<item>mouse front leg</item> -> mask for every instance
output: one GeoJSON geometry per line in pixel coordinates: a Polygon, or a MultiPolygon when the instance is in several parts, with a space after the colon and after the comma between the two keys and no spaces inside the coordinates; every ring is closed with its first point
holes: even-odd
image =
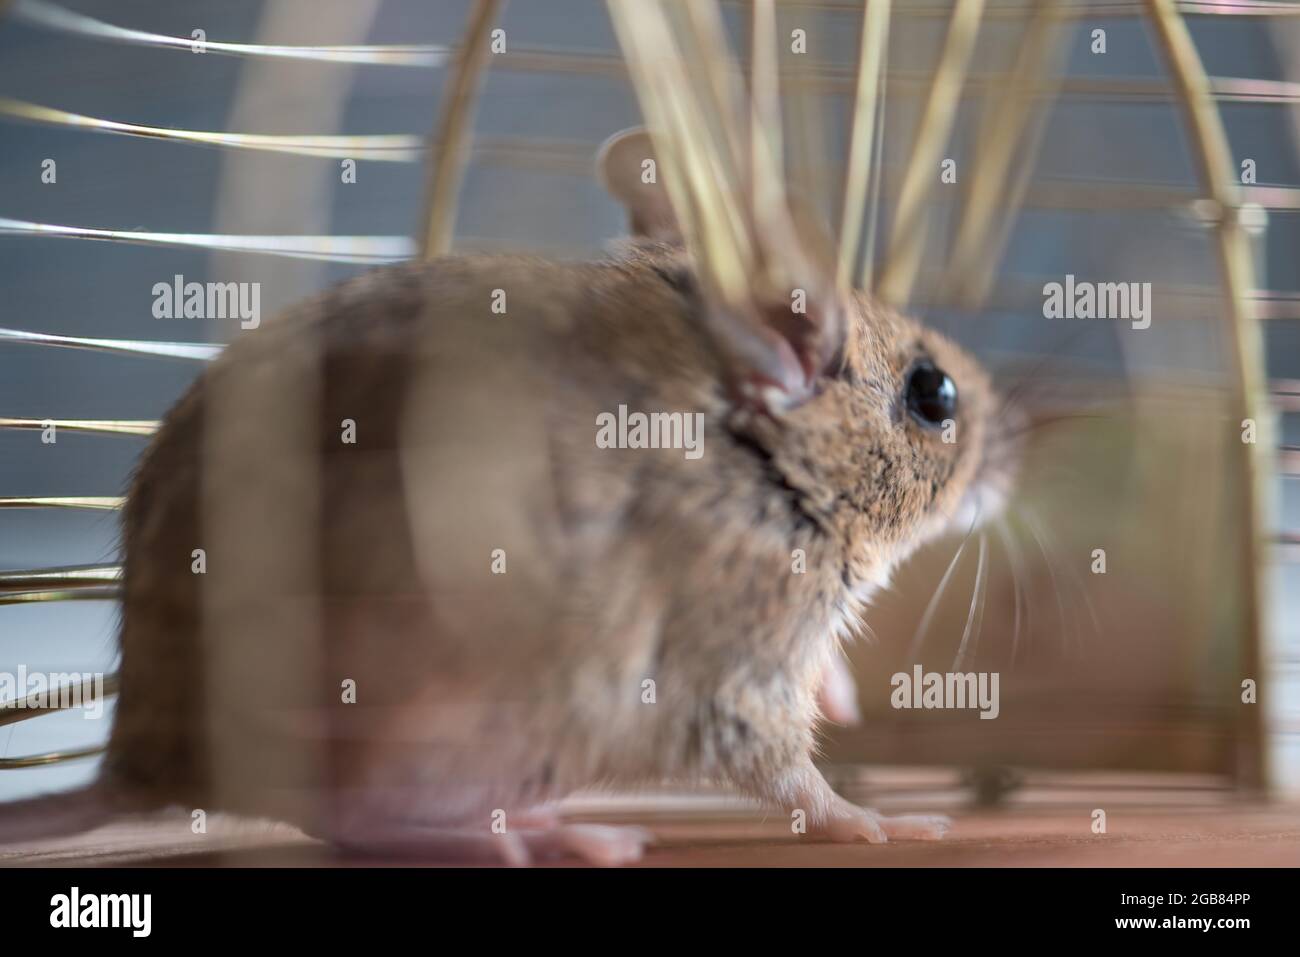
{"type": "Polygon", "coordinates": [[[915,815],[885,816],[874,810],[856,805],[836,793],[809,757],[804,756],[792,765],[765,777],[747,782],[747,789],[766,802],[778,806],[791,815],[803,811],[809,835],[840,843],[863,841],[874,844],[885,843],[891,839],[916,840],[937,840],[943,837],[951,825],[950,819],[942,815],[915,815]]]}
{"type": "Polygon", "coordinates": [[[812,689],[824,682],[825,662],[813,661],[799,667],[777,668],[757,678],[752,670],[731,677],[704,710],[712,719],[705,725],[715,754],[722,756],[720,771],[735,784],[767,805],[778,807],[805,826],[798,832],[836,842],[886,843],[889,839],[934,840],[942,838],[952,823],[943,815],[886,816],[873,809],[860,807],[837,794],[812,761],[815,739],[813,730],[818,710],[812,689]]]}

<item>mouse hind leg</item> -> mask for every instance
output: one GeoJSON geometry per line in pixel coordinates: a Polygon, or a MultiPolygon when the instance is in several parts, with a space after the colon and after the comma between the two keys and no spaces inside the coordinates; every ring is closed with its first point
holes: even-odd
{"type": "Polygon", "coordinates": [[[569,788],[556,788],[551,761],[529,762],[526,755],[503,756],[498,752],[465,752],[459,748],[422,745],[413,748],[402,742],[403,734],[395,732],[370,742],[366,760],[346,762],[356,769],[349,781],[332,790],[329,816],[318,818],[310,833],[348,854],[433,862],[447,861],[524,866],[543,860],[572,859],[598,866],[614,866],[638,861],[652,836],[641,828],[567,822],[554,801],[569,788]]]}
{"type": "Polygon", "coordinates": [[[514,826],[503,824],[499,829],[481,824],[457,826],[375,816],[350,821],[322,835],[345,854],[391,858],[527,866],[540,860],[573,858],[594,866],[616,866],[640,860],[653,835],[639,827],[564,822],[546,813],[535,816],[526,811],[516,816],[514,826]]]}

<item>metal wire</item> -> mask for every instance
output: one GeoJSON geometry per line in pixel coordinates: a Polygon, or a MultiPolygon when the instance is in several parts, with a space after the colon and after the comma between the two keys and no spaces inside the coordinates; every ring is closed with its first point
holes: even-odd
{"type": "Polygon", "coordinates": [[[0,758],[0,770],[10,770],[58,764],[100,755],[106,751],[105,746],[95,746],[69,751],[56,751],[20,757],[6,757],[0,758]]]}
{"type": "Polygon", "coordinates": [[[0,328],[0,342],[83,349],[111,353],[204,361],[213,360],[222,350],[222,346],[197,343],[128,340],[67,336],[11,329],[0,328]]]}
{"type": "Polygon", "coordinates": [[[123,242],[142,245],[219,249],[300,259],[374,265],[398,262],[411,258],[415,246],[407,236],[262,236],[151,232],[108,229],[23,221],[0,217],[0,234],[27,234],[50,237],[123,242]]]}
{"type": "Polygon", "coordinates": [[[49,429],[106,434],[149,436],[157,431],[159,422],[151,420],[105,420],[12,418],[0,417],[0,428],[41,431],[49,429]]]}
{"type": "Polygon", "coordinates": [[[9,496],[0,498],[0,508],[58,508],[100,510],[118,510],[125,504],[125,498],[120,496],[9,496]]]}
{"type": "MultiPolygon", "coordinates": [[[[1225,335],[1231,346],[1234,378],[1234,402],[1241,421],[1252,420],[1263,434],[1254,443],[1243,443],[1233,462],[1239,474],[1241,554],[1239,568],[1243,591],[1243,673],[1262,676],[1265,658],[1263,616],[1267,604],[1266,578],[1261,567],[1266,558],[1267,537],[1272,530],[1268,483],[1272,481],[1272,451],[1265,406],[1265,370],[1262,335],[1246,303],[1256,279],[1249,241],[1240,217],[1241,200],[1229,141],[1211,93],[1209,81],[1192,38],[1172,0],[1147,0],[1156,34],[1179,92],[1204,188],[1218,209],[1216,237],[1223,283],[1225,335]]],[[[1264,725],[1258,709],[1237,709],[1244,738],[1238,741],[1239,781],[1248,788],[1261,792],[1267,787],[1267,749],[1263,747],[1264,725]]]]}
{"type": "Polygon", "coordinates": [[[443,254],[450,249],[462,178],[467,158],[470,129],[482,74],[489,60],[488,37],[500,14],[501,0],[475,0],[466,29],[466,43],[458,53],[453,75],[442,101],[432,147],[432,161],[429,169],[428,192],[424,222],[422,253],[426,259],[443,254]]]}
{"type": "Polygon", "coordinates": [[[204,52],[236,56],[414,67],[434,67],[445,63],[450,52],[449,48],[436,46],[373,46],[303,47],[222,42],[164,35],[116,26],[41,0],[15,0],[9,15],[31,24],[89,38],[136,45],[194,51],[200,41],[204,52]]]}
{"type": "Polygon", "coordinates": [[[956,118],[957,108],[981,20],[985,0],[956,0],[946,39],[914,141],[901,190],[889,249],[876,290],[884,301],[899,305],[909,300],[923,248],[928,198],[937,179],[936,171],[956,118]]]}

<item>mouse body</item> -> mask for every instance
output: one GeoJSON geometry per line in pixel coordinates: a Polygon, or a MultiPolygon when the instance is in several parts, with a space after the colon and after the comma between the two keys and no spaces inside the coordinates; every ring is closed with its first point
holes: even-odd
{"type": "MultiPolygon", "coordinates": [[[[181,806],[209,807],[212,799],[202,669],[201,615],[206,578],[191,571],[191,550],[202,542],[200,482],[237,482],[247,469],[202,460],[205,397],[229,365],[283,377],[293,350],[312,355],[320,373],[321,603],[325,610],[316,712],[295,723],[273,702],[249,702],[216,721],[246,729],[238,744],[249,765],[232,811],[280,817],[278,755],[312,740],[324,749],[329,797],[297,825],[344,846],[417,848],[462,831],[496,840],[492,822],[523,820],[575,789],[673,779],[724,780],[787,812],[804,811],[812,831],[843,839],[939,835],[942,819],[881,817],[840,800],[813,765],[818,685],[870,596],[908,554],[1005,481],[980,454],[997,407],[979,368],[952,344],[910,321],[858,298],[843,369],[811,400],[780,419],[739,409],[723,389],[720,363],[703,328],[689,261],[679,249],[643,245],[607,262],[567,265],[527,259],[475,257],[400,267],[357,280],[237,341],[175,407],[137,470],[126,513],[122,686],[104,777],[114,789],[181,806]],[[620,408],[702,416],[702,455],[691,459],[682,448],[600,448],[597,423],[620,408]],[[933,363],[962,384],[964,441],[950,444],[908,408],[907,383],[919,362],[933,363]],[[491,311],[495,290],[507,292],[505,314],[491,311]],[[355,443],[341,441],[341,422],[355,421],[355,443]],[[355,703],[338,691],[355,681],[355,703]]],[[[590,854],[591,831],[566,837],[561,825],[530,832],[570,842],[592,859],[635,857],[644,837],[601,831],[609,846],[590,854]]],[[[508,852],[527,856],[529,828],[508,852]]],[[[267,667],[250,648],[244,667],[267,667]]],[[[207,552],[208,564],[241,557],[207,552]]]]}

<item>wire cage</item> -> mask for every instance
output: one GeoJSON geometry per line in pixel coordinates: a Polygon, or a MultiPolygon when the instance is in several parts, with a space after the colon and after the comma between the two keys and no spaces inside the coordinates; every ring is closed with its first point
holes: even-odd
{"type": "MultiPolygon", "coordinates": [[[[493,0],[439,4],[434,43],[368,42],[419,19],[411,10],[377,0],[311,6],[272,0],[226,18],[249,29],[228,38],[143,2],[88,16],[68,1],[10,0],[0,28],[43,43],[24,64],[61,51],[107,73],[130,50],[146,80],[175,69],[179,91],[142,107],[109,83],[41,98],[44,76],[0,90],[0,123],[27,165],[96,133],[126,144],[95,165],[100,175],[158,187],[159,204],[93,220],[39,185],[18,192],[0,220],[10,270],[62,255],[56,237],[111,250],[111,264],[82,276],[187,272],[262,281],[268,314],[335,278],[374,265],[456,250],[522,246],[559,257],[590,255],[618,226],[618,212],[595,185],[593,157],[603,135],[637,123],[650,95],[644,15],[674,22],[687,48],[705,49],[725,31],[777,168],[837,239],[840,276],[889,303],[915,311],[988,356],[1001,375],[1044,394],[1057,420],[1074,419],[1068,442],[1048,434],[1025,466],[1032,516],[1011,519],[993,535],[931,548],[911,563],[868,621],[876,637],[850,651],[866,700],[887,701],[891,672],[976,660],[1021,673],[996,733],[953,714],[906,721],[882,705],[857,728],[832,732],[825,756],[843,769],[879,762],[958,769],[983,797],[1005,792],[1012,768],[1180,772],[1204,789],[1262,794],[1293,776],[1288,667],[1278,594],[1300,552],[1300,533],[1278,531],[1278,478],[1300,474],[1300,451],[1278,443],[1277,418],[1300,411],[1300,388],[1266,361],[1265,326],[1298,319],[1286,244],[1268,226],[1300,210],[1297,188],[1275,184],[1296,170],[1294,138],[1277,147],[1267,173],[1229,140],[1227,110],[1264,111],[1277,131],[1300,99],[1299,78],[1214,75],[1216,37],[1245,26],[1287,48],[1300,6],[1263,0],[898,0],[719,3],[717,20],[674,17],[665,5],[573,1],[543,12],[493,0]],[[1045,284],[1069,274],[1104,281],[1148,280],[1156,331],[1044,323],[1045,284]],[[432,133],[363,133],[384,96],[424,105],[432,133]],[[1152,71],[1135,75],[1105,58],[1118,41],[1147,52],[1152,71]],[[229,117],[185,100],[209,81],[229,97],[229,117]],[[214,212],[209,226],[192,203],[167,202],[187,189],[204,189],[214,212]],[[1120,138],[1104,142],[1104,111],[1123,113],[1120,138]],[[1282,288],[1269,289],[1264,266],[1282,256],[1282,288]],[[1176,145],[1145,166],[1116,158],[1153,156],[1155,142],[1176,145]],[[346,192],[364,180],[383,184],[355,200],[346,192]],[[140,169],[152,151],[167,151],[156,170],[140,169]],[[142,270],[129,257],[166,251],[142,270]],[[539,107],[564,103],[564,122],[539,107]],[[183,186],[155,184],[175,172],[183,186]]],[[[125,444],[103,461],[120,473],[155,429],[166,402],[236,333],[230,327],[161,335],[76,279],[86,260],[70,253],[69,273],[39,312],[6,308],[0,335],[4,369],[66,349],[88,357],[49,375],[92,375],[98,391],[165,364],[137,418],[109,399],[66,410],[47,386],[2,419],[3,457],[36,457],[42,434],[85,433],[125,444]]],[[[17,536],[104,534],[105,525],[42,525],[60,514],[111,516],[123,504],[114,481],[91,473],[22,485],[38,473],[9,469],[0,505],[37,518],[7,522],[0,562],[37,566],[0,572],[1,659],[45,660],[52,634],[77,628],[52,616],[78,602],[110,609],[119,596],[117,561],[39,564],[17,536]]],[[[68,763],[81,772],[103,745],[83,731],[77,743],[0,755],[0,771],[68,763]]],[[[14,699],[0,704],[0,727],[48,714],[14,699]]],[[[116,693],[111,671],[96,684],[85,664],[74,684],[88,696],[116,693]]],[[[297,413],[232,399],[229,415],[297,413]]]]}

